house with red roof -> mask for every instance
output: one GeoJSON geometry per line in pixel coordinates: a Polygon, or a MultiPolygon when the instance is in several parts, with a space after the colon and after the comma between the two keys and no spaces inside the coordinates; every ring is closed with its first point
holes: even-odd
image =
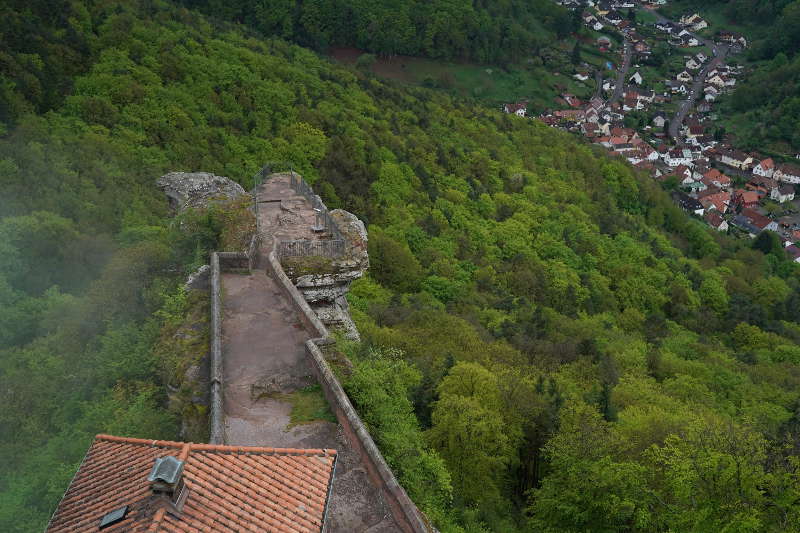
{"type": "Polygon", "coordinates": [[[757,207],[762,196],[756,191],[749,191],[741,189],[737,189],[733,195],[733,202],[737,209],[757,207]]]}
{"type": "Polygon", "coordinates": [[[509,114],[514,114],[521,117],[525,117],[527,112],[527,102],[518,102],[520,103],[504,104],[502,111],[509,114]]]}
{"type": "Polygon", "coordinates": [[[770,158],[762,160],[754,166],[752,172],[756,175],[765,177],[772,178],[775,170],[775,162],[770,158]]]}
{"type": "Polygon", "coordinates": [[[97,435],[49,523],[46,533],[115,532],[196,532],[205,531],[226,532],[255,531],[320,533],[324,528],[338,452],[326,449],[290,449],[199,444],[97,435]]]}
{"type": "Polygon", "coordinates": [[[569,93],[563,93],[561,96],[568,105],[573,108],[578,108],[582,106],[583,102],[578,98],[574,95],[569,93]]]}
{"type": "Polygon", "coordinates": [[[679,165],[673,170],[674,174],[680,177],[682,182],[694,181],[693,178],[693,174],[691,170],[688,166],[684,165],[679,165]]]}
{"type": "Polygon", "coordinates": [[[558,110],[553,112],[553,115],[559,118],[559,119],[575,121],[575,122],[582,121],[585,115],[584,111],[579,109],[570,109],[566,110],[558,110]]]}
{"type": "Polygon", "coordinates": [[[718,213],[714,212],[709,212],[704,215],[706,222],[712,227],[718,231],[726,231],[728,228],[728,224],[718,213]]]}
{"type": "Polygon", "coordinates": [[[710,183],[718,187],[723,188],[728,188],[731,184],[731,178],[722,173],[718,169],[712,168],[706,172],[703,176],[703,178],[707,179],[710,183]]]}
{"type": "Polygon", "coordinates": [[[773,189],[778,189],[778,182],[770,178],[754,175],[745,185],[746,189],[757,191],[764,196],[769,196],[773,189]]]}
{"type": "Polygon", "coordinates": [[[747,209],[742,210],[741,215],[747,218],[751,224],[761,231],[767,230],[778,232],[778,226],[777,222],[763,215],[752,209],[747,208],[747,209]]]}
{"type": "Polygon", "coordinates": [[[717,192],[711,192],[711,194],[706,194],[698,198],[698,199],[706,210],[713,210],[721,214],[723,214],[728,211],[731,199],[731,193],[717,190],[717,192]]]}

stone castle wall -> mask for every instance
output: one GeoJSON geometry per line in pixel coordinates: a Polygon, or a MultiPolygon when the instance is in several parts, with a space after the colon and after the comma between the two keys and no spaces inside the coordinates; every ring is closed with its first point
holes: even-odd
{"type": "Polygon", "coordinates": [[[342,258],[334,260],[324,273],[287,273],[277,256],[275,242],[265,258],[259,254],[259,240],[255,235],[247,252],[214,252],[211,256],[210,290],[211,294],[211,352],[210,379],[211,383],[210,440],[211,444],[222,444],[224,437],[223,408],[221,271],[264,269],[277,282],[306,329],[314,337],[306,342],[306,353],[309,365],[318,382],[350,445],[359,454],[374,485],[380,489],[397,524],[407,533],[426,533],[435,531],[398,482],[325,358],[320,347],[335,343],[325,324],[343,328],[349,336],[358,335],[349,313],[345,297],[351,282],[364,274],[369,264],[366,246],[367,236],[363,223],[350,213],[337,210],[331,212],[348,243],[346,252],[342,258]]]}

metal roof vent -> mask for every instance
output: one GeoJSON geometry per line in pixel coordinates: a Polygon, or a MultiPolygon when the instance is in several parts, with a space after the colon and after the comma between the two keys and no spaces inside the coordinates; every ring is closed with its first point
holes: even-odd
{"type": "Polygon", "coordinates": [[[129,508],[127,504],[126,506],[121,507],[110,512],[103,516],[99,525],[99,529],[103,529],[110,526],[115,524],[125,519],[129,508]]]}
{"type": "Polygon", "coordinates": [[[147,479],[151,483],[151,487],[154,492],[173,494],[178,486],[180,481],[184,463],[172,456],[166,456],[155,459],[155,463],[151,472],[147,479]]]}

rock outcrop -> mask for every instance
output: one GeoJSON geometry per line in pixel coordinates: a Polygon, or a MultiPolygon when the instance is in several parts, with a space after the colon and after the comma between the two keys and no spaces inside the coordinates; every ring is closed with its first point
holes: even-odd
{"type": "Polygon", "coordinates": [[[173,209],[180,210],[190,207],[203,207],[215,200],[230,200],[245,194],[244,190],[239,184],[228,178],[204,172],[189,173],[185,172],[172,172],[158,178],[156,184],[166,194],[173,209]]]}
{"type": "Polygon", "coordinates": [[[293,272],[291,268],[287,269],[287,273],[306,300],[321,320],[328,326],[343,329],[348,338],[359,339],[359,333],[350,315],[346,294],[352,281],[362,277],[369,267],[369,258],[367,250],[367,232],[363,222],[351,213],[339,209],[329,212],[345,240],[345,253],[339,258],[333,259],[317,272],[313,273],[293,272]]]}
{"type": "Polygon", "coordinates": [[[210,288],[210,281],[211,267],[208,265],[202,265],[194,272],[189,275],[184,285],[186,290],[197,290],[208,291],[210,288]]]}

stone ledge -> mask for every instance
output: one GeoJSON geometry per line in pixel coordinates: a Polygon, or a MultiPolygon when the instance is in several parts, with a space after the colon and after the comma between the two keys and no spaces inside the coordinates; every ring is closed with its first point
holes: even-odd
{"type": "Polygon", "coordinates": [[[357,450],[367,468],[368,474],[375,485],[382,488],[385,500],[389,505],[397,523],[407,533],[430,533],[435,529],[430,525],[399,483],[380,452],[335,375],[328,364],[317,344],[317,338],[306,341],[306,349],[312,369],[322,387],[324,394],[353,448],[357,450]]]}
{"type": "Polygon", "coordinates": [[[210,377],[211,381],[210,444],[222,444],[224,440],[223,419],[222,389],[221,316],[221,294],[220,271],[220,261],[218,253],[214,252],[211,255],[211,337],[211,368],[210,377]]]}

